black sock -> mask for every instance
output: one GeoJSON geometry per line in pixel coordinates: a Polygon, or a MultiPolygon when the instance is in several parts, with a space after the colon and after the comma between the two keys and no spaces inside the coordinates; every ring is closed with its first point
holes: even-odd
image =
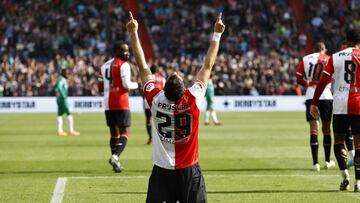
{"type": "Polygon", "coordinates": [[[330,161],[331,147],[331,135],[324,135],[323,143],[325,155],[325,161],[328,162],[330,161]]]}
{"type": "Polygon", "coordinates": [[[346,137],[345,141],[346,145],[348,151],[354,150],[353,139],[353,137],[351,132],[350,130],[346,133],[346,137]]]}
{"type": "Polygon", "coordinates": [[[358,180],[360,179],[360,149],[356,149],[355,152],[354,164],[355,172],[355,179],[358,180]]]}
{"type": "Polygon", "coordinates": [[[146,126],[147,132],[150,140],[152,138],[151,131],[151,123],[147,123],[146,126]]]}
{"type": "Polygon", "coordinates": [[[347,167],[346,161],[347,155],[344,144],[334,144],[334,150],[335,156],[337,160],[339,167],[340,170],[344,170],[348,168],[347,167]]]}
{"type": "Polygon", "coordinates": [[[313,164],[314,166],[317,162],[318,164],[318,140],[317,135],[311,135],[310,138],[311,151],[313,160],[313,164]]]}
{"type": "Polygon", "coordinates": [[[127,143],[127,138],[126,136],[122,136],[119,138],[119,142],[117,146],[116,145],[116,150],[115,152],[119,157],[120,155],[123,151],[124,150],[127,143]]]}
{"type": "Polygon", "coordinates": [[[112,154],[118,154],[116,153],[117,149],[117,148],[120,142],[120,137],[111,137],[110,142],[111,155],[112,154]]]}

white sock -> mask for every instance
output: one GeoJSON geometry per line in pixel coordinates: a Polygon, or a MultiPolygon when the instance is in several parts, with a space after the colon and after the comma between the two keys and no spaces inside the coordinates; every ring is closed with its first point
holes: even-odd
{"type": "Polygon", "coordinates": [[[73,116],[72,115],[68,115],[67,117],[68,127],[69,131],[72,132],[74,131],[73,116]]]}
{"type": "Polygon", "coordinates": [[[63,123],[62,116],[58,116],[57,119],[57,127],[59,132],[62,132],[63,130],[63,123]]]}
{"type": "Polygon", "coordinates": [[[209,111],[206,111],[205,116],[205,123],[209,123],[209,119],[210,113],[209,111]]]}
{"type": "Polygon", "coordinates": [[[348,153],[350,161],[351,160],[353,160],[355,155],[355,150],[350,150],[348,153]]]}
{"type": "Polygon", "coordinates": [[[360,180],[358,179],[356,180],[355,181],[355,185],[360,186],[360,180]]]}
{"type": "Polygon", "coordinates": [[[349,173],[347,169],[343,170],[341,170],[341,174],[343,178],[351,179],[350,178],[350,177],[349,173]]]}
{"type": "Polygon", "coordinates": [[[214,123],[218,123],[219,122],[217,118],[217,116],[214,110],[213,112],[212,110],[211,115],[212,119],[214,123]]]}
{"type": "Polygon", "coordinates": [[[114,154],[112,156],[117,162],[119,159],[118,155],[114,154]]]}

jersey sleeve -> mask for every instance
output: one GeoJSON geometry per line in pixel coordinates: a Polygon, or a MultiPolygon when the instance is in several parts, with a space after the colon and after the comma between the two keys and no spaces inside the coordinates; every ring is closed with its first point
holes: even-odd
{"type": "Polygon", "coordinates": [[[99,92],[103,92],[104,90],[104,83],[103,76],[101,70],[101,68],[98,69],[98,74],[97,83],[99,92]]]}
{"type": "Polygon", "coordinates": [[[296,75],[302,77],[302,79],[305,75],[304,64],[303,60],[301,60],[298,66],[297,70],[296,75]]]}
{"type": "Polygon", "coordinates": [[[333,57],[331,56],[328,61],[328,62],[325,67],[323,71],[323,73],[329,76],[332,76],[334,72],[333,61],[333,57]]]}
{"type": "Polygon", "coordinates": [[[305,75],[304,64],[302,59],[298,66],[298,68],[296,74],[296,80],[297,84],[298,84],[304,87],[308,87],[308,85],[307,81],[304,80],[305,75]]]}
{"type": "Polygon", "coordinates": [[[66,98],[67,92],[67,88],[66,90],[65,85],[63,79],[60,78],[57,82],[54,89],[55,89],[56,93],[57,92],[59,97],[64,98],[62,99],[66,98]]]}
{"type": "Polygon", "coordinates": [[[134,82],[131,82],[131,71],[129,63],[126,63],[126,62],[122,64],[120,71],[122,82],[123,87],[125,87],[127,89],[134,89],[138,88],[138,84],[134,82]]]}
{"type": "Polygon", "coordinates": [[[160,89],[158,88],[156,88],[155,84],[155,80],[149,80],[149,81],[145,83],[143,88],[145,98],[150,108],[151,108],[153,99],[160,91],[160,89]]]}
{"type": "Polygon", "coordinates": [[[189,88],[190,93],[196,98],[196,104],[198,108],[200,108],[202,103],[204,99],[204,97],[206,93],[206,87],[204,83],[200,81],[196,81],[193,85],[193,86],[189,88]]]}

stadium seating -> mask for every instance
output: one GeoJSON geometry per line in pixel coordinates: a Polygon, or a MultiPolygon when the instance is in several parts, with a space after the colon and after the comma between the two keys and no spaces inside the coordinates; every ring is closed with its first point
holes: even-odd
{"type": "MultiPolygon", "coordinates": [[[[304,0],[305,18],[305,33],[300,33],[299,24],[286,0],[250,1],[239,2],[234,0],[220,1],[197,1],[185,0],[177,1],[155,0],[139,0],[140,12],[138,18],[146,25],[156,55],[155,59],[149,60],[149,65],[160,65],[165,68],[164,75],[176,70],[185,76],[186,84],[191,84],[194,80],[194,74],[200,67],[207,48],[214,17],[219,11],[223,12],[227,30],[222,39],[219,59],[214,68],[214,82],[217,95],[275,95],[298,94],[302,91],[295,84],[295,74],[298,61],[305,52],[306,41],[325,41],[331,53],[337,50],[340,42],[344,39],[344,31],[351,27],[360,26],[359,5],[354,1],[310,1],[304,0]]],[[[126,40],[125,22],[127,21],[127,13],[120,1],[109,0],[107,4],[91,1],[41,1],[37,2],[23,1],[2,1],[0,8],[1,16],[0,31],[0,54],[1,58],[0,71],[0,95],[9,96],[48,96],[52,94],[52,89],[60,67],[68,67],[72,73],[69,79],[70,95],[83,96],[97,95],[96,78],[96,71],[104,61],[109,58],[108,52],[111,48],[111,41],[126,40]],[[47,12],[32,12],[41,10],[47,12]]],[[[138,80],[137,71],[133,72],[133,80],[138,80]]],[[[139,91],[131,93],[137,95],[139,91]]]]}

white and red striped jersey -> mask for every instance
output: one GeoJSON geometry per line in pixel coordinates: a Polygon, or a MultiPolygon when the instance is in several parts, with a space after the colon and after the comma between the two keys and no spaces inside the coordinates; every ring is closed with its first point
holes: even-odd
{"type": "MultiPolygon", "coordinates": [[[[302,83],[298,81],[300,80],[304,80],[304,83],[307,84],[306,95],[305,93],[306,100],[311,100],[313,97],[317,84],[321,77],[324,68],[327,64],[330,57],[328,55],[324,54],[316,53],[314,53],[304,56],[299,64],[298,69],[296,73],[298,78],[297,80],[300,84],[302,83]]],[[[332,100],[333,98],[331,91],[331,83],[328,83],[320,97],[320,100],[332,100]]]]}
{"type": "MultiPolygon", "coordinates": [[[[155,88],[157,88],[161,90],[164,88],[166,80],[160,73],[155,73],[154,76],[155,83],[153,84],[155,84],[155,88]]],[[[150,109],[149,103],[148,105],[146,98],[144,101],[144,108],[146,109],[150,109]]]]}
{"type": "Polygon", "coordinates": [[[154,164],[162,168],[173,170],[189,167],[197,163],[198,163],[198,131],[200,110],[200,106],[202,103],[205,95],[206,89],[205,85],[201,82],[196,82],[191,88],[186,89],[180,100],[176,102],[169,101],[165,96],[164,91],[155,87],[155,80],[150,80],[144,86],[144,94],[146,99],[150,105],[151,112],[153,116],[153,123],[152,127],[153,143],[152,158],[154,164]]]}
{"type": "Polygon", "coordinates": [[[102,78],[103,84],[104,94],[105,110],[129,110],[128,90],[138,88],[138,84],[130,81],[131,75],[131,71],[130,66],[127,62],[122,60],[118,58],[113,58],[101,66],[100,74],[102,78]]]}
{"type": "Polygon", "coordinates": [[[345,114],[360,115],[360,49],[352,48],[348,48],[343,50],[332,55],[327,66],[325,68],[324,73],[331,77],[332,75],[334,79],[333,89],[334,91],[333,110],[333,114],[345,114]]]}

